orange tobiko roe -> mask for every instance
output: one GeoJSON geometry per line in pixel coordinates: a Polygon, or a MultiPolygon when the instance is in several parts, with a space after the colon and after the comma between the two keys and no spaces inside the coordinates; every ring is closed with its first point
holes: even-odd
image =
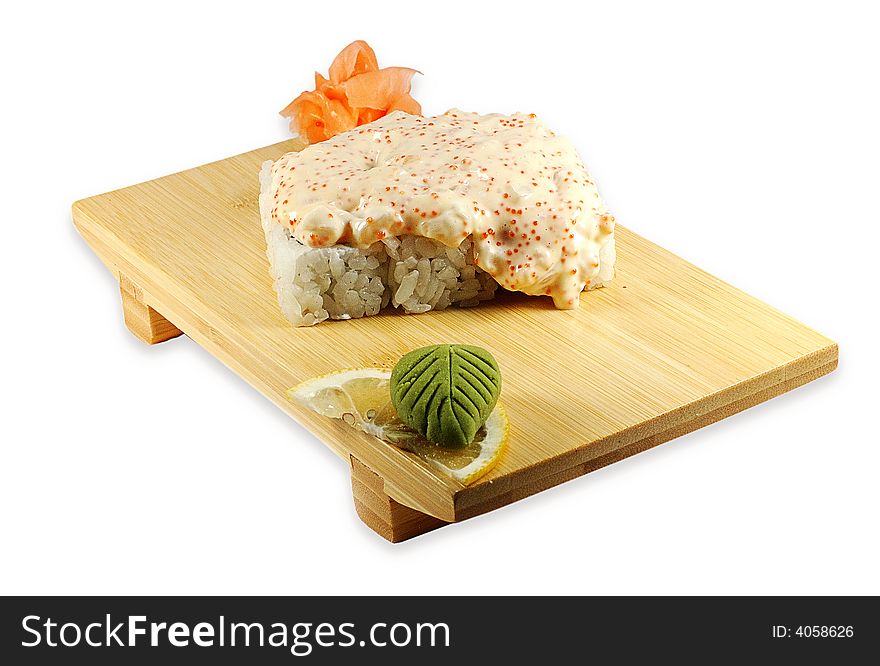
{"type": "Polygon", "coordinates": [[[357,40],[345,47],[335,58],[329,69],[329,80],[315,72],[315,90],[303,92],[280,112],[282,116],[290,118],[290,128],[310,144],[323,141],[337,134],[378,119],[393,111],[400,111],[421,115],[421,106],[410,94],[411,81],[417,70],[401,67],[388,67],[380,69],[373,49],[364,40],[357,40]]]}

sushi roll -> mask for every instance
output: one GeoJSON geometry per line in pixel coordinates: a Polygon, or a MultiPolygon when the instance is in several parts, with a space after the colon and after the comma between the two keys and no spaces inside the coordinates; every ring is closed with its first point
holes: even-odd
{"type": "Polygon", "coordinates": [[[260,203],[271,274],[282,311],[290,322],[298,326],[310,326],[328,319],[349,319],[378,314],[380,310],[390,305],[413,314],[443,309],[453,304],[465,307],[493,298],[498,285],[491,276],[474,265],[473,245],[470,239],[464,239],[458,247],[448,247],[432,239],[410,235],[384,238],[365,249],[339,244],[326,247],[312,247],[297,241],[285,227],[274,222],[264,213],[271,203],[266,196],[271,190],[268,185],[272,162],[264,163],[261,174],[262,188],[260,203]]]}
{"type": "Polygon", "coordinates": [[[350,319],[378,314],[383,308],[394,307],[415,314],[457,306],[469,307],[492,298],[499,287],[552,297],[557,307],[576,307],[581,290],[600,286],[612,278],[614,261],[613,218],[606,210],[571,144],[547,131],[533,115],[489,116],[452,111],[432,119],[398,112],[262,165],[260,210],[274,286],[284,316],[296,326],[310,326],[329,319],[350,319]]]}

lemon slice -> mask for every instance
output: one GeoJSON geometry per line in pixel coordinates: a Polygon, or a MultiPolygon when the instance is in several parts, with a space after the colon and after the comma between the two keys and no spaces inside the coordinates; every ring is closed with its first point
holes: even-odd
{"type": "Polygon", "coordinates": [[[474,440],[467,446],[459,449],[442,447],[430,442],[417,433],[415,437],[405,442],[402,447],[415,453],[465,485],[469,484],[487,473],[498,461],[504,450],[508,439],[509,425],[506,413],[502,405],[498,402],[483,427],[478,430],[474,440]]]}
{"type": "Polygon", "coordinates": [[[483,426],[479,429],[473,442],[463,448],[449,448],[436,445],[411,428],[398,417],[390,398],[390,371],[378,368],[363,368],[338,372],[308,380],[288,390],[287,394],[290,399],[301,404],[326,417],[341,419],[350,426],[417,455],[435,467],[466,485],[481,477],[497,463],[507,443],[509,427],[506,413],[499,402],[483,426]]]}

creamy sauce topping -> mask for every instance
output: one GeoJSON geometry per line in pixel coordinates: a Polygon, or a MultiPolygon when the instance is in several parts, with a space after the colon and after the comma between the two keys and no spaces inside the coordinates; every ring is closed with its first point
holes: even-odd
{"type": "Polygon", "coordinates": [[[452,110],[438,117],[424,117],[398,112],[280,158],[272,167],[273,220],[288,226],[293,236],[303,244],[319,247],[340,243],[365,248],[386,237],[407,234],[421,235],[455,248],[466,236],[474,236],[475,263],[506,289],[553,297],[556,308],[576,308],[580,292],[598,276],[600,250],[614,231],[614,218],[607,211],[590,176],[569,140],[554,135],[533,114],[483,115],[452,110]]]}

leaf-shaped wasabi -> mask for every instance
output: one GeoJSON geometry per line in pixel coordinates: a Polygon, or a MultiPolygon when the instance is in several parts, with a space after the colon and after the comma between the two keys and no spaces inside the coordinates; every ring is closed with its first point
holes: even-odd
{"type": "Polygon", "coordinates": [[[501,375],[496,361],[488,351],[478,346],[454,344],[444,344],[419,348],[403,356],[393,369],[390,384],[391,398],[400,418],[430,441],[445,447],[465,447],[472,441],[495,407],[501,388],[501,375]]]}

